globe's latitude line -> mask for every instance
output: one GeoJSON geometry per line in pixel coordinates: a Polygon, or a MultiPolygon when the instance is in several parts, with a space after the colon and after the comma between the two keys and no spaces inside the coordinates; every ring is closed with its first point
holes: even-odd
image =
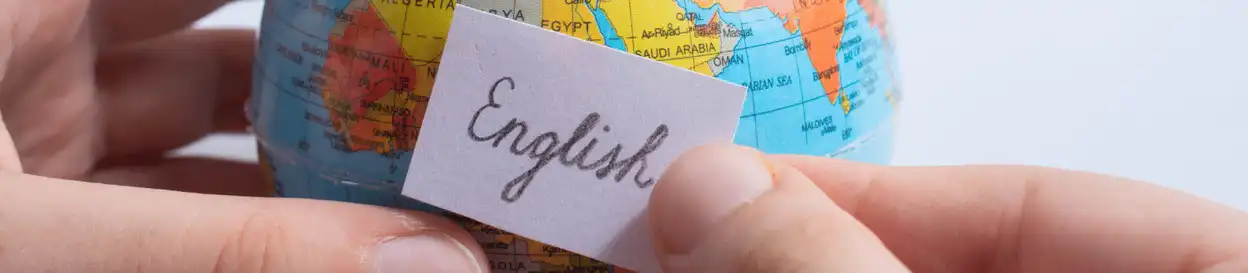
{"type": "MultiPolygon", "coordinates": [[[[801,105],[802,121],[805,122],[808,118],[808,113],[806,107],[806,103],[808,102],[805,97],[805,86],[804,81],[800,79],[801,71],[801,62],[800,58],[804,54],[792,54],[794,60],[793,65],[793,77],[797,78],[796,81],[798,85],[798,89],[799,99],[797,104],[801,105]]],[[[806,133],[802,133],[804,142],[804,144],[809,145],[810,143],[810,136],[806,133]]],[[[783,106],[772,111],[772,112],[781,110],[791,106],[783,106]]],[[[827,96],[830,94],[824,91],[822,96],[827,96]]],[[[839,93],[840,89],[844,89],[843,85],[835,92],[839,93]]],[[[819,98],[819,96],[816,97],[809,101],[812,101],[819,98]]],[[[810,51],[804,51],[806,55],[810,51]]],[[[808,54],[806,58],[810,58],[808,54]]],[[[750,113],[755,115],[758,113],[750,113]]],[[[813,66],[813,60],[812,62],[812,68],[813,66]]]]}
{"type": "Polygon", "coordinates": [[[827,97],[831,94],[840,92],[850,87],[858,84],[858,81],[854,81],[847,84],[843,87],[833,92],[825,92],[823,95],[809,98],[801,102],[767,110],[761,112],[757,112],[741,116],[740,118],[748,118],[760,115],[765,115],[774,112],[794,107],[817,100],[823,98],[827,97]]]}

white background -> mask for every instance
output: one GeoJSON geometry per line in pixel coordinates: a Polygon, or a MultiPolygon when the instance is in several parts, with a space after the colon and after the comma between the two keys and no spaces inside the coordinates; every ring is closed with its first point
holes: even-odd
{"type": "MultiPolygon", "coordinates": [[[[899,58],[900,82],[906,93],[896,145],[895,164],[909,165],[989,163],[1030,164],[1079,169],[1131,177],[1190,192],[1248,210],[1248,148],[1248,72],[1248,0],[1039,0],[893,0],[888,2],[892,34],[899,58]]],[[[187,154],[212,154],[247,160],[255,159],[255,144],[249,136],[219,136],[188,147],[187,154]]],[[[261,13],[260,1],[239,1],[200,22],[203,27],[256,27],[261,13]]]]}

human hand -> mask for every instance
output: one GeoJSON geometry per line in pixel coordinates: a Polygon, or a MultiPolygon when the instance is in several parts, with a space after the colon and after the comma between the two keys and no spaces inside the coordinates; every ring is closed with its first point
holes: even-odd
{"type": "Polygon", "coordinates": [[[248,30],[187,30],[189,24],[224,4],[227,0],[0,0],[0,197],[0,272],[483,272],[484,255],[470,236],[455,224],[428,214],[325,201],[244,197],[264,193],[258,166],[203,158],[167,158],[166,153],[213,132],[244,130],[243,105],[249,91],[255,32],[248,30]]]}
{"type": "Polygon", "coordinates": [[[658,256],[667,272],[872,272],[1086,272],[1109,273],[1248,272],[1248,214],[1175,191],[1124,179],[1064,170],[1014,166],[925,167],[885,167],[815,157],[766,155],[739,146],[713,145],[691,150],[666,169],[651,198],[650,225],[658,256]]]}

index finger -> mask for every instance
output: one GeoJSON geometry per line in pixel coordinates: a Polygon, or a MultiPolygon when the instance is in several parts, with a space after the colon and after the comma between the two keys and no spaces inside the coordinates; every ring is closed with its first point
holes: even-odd
{"type": "Polygon", "coordinates": [[[1130,180],[1088,173],[1033,167],[1010,166],[926,167],[886,167],[806,156],[773,156],[776,160],[792,165],[803,172],[837,203],[867,226],[906,264],[917,272],[1196,272],[1229,260],[1248,258],[1248,214],[1184,193],[1130,180]]]}
{"type": "Polygon", "coordinates": [[[97,16],[98,24],[93,25],[98,31],[102,31],[98,37],[102,45],[121,44],[156,37],[189,27],[194,22],[216,10],[228,3],[237,0],[92,0],[92,12],[97,16]]]}

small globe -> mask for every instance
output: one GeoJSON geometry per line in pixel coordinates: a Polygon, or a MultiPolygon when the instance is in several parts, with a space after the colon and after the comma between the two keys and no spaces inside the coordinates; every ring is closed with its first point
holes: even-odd
{"type": "Polygon", "coordinates": [[[882,164],[890,163],[894,114],[901,94],[894,84],[892,51],[886,33],[886,19],[879,0],[459,0],[418,0],[267,0],[262,23],[252,98],[248,111],[260,143],[260,158],[275,196],[334,200],[442,213],[462,223],[486,249],[492,272],[629,272],[613,266],[467,219],[400,195],[439,64],[454,9],[466,6],[698,72],[749,87],[735,142],[771,153],[816,155],[882,164]]]}

